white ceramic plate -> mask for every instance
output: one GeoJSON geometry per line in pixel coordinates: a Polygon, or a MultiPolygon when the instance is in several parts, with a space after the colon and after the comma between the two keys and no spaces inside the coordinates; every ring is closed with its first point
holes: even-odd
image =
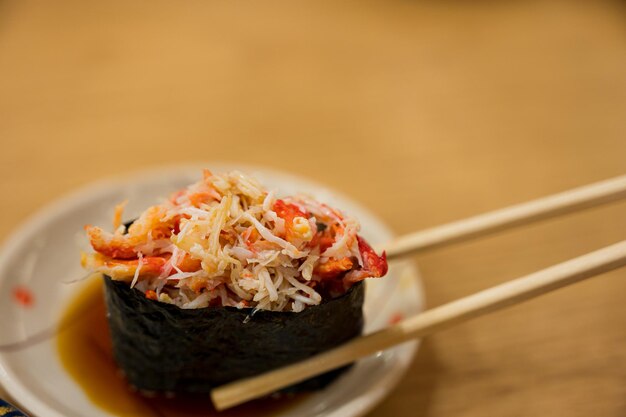
{"type": "MultiPolygon", "coordinates": [[[[46,207],[9,237],[0,253],[0,345],[19,341],[56,325],[67,302],[81,285],[63,283],[85,275],[79,264],[78,250],[88,248],[82,227],[87,224],[109,225],[114,204],[128,198],[127,218],[132,218],[148,205],[156,203],[160,197],[197,180],[201,174],[201,166],[177,166],[159,169],[92,185],[46,207]],[[17,286],[27,287],[34,294],[35,302],[29,309],[15,302],[12,293],[17,286]]],[[[16,402],[35,417],[108,417],[112,416],[92,404],[82,390],[61,365],[53,339],[48,339],[29,347],[15,352],[0,351],[0,382],[16,402]]],[[[393,389],[410,363],[417,349],[417,342],[410,342],[360,361],[349,371],[328,387],[285,411],[281,416],[360,416],[370,410],[393,389]]],[[[410,264],[392,264],[389,275],[384,279],[368,280],[365,303],[366,333],[384,327],[394,320],[418,313],[423,307],[422,291],[416,269],[410,264]]],[[[368,210],[348,198],[311,181],[259,167],[243,167],[239,165],[238,169],[254,175],[270,188],[279,190],[279,194],[306,193],[339,208],[361,220],[363,236],[373,244],[383,243],[392,237],[390,230],[368,210]]],[[[234,165],[209,163],[204,166],[216,172],[234,169],[234,165]]]]}

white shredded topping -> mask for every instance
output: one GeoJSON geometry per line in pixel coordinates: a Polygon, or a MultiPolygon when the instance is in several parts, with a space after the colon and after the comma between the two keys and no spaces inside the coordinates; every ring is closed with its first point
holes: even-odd
{"type": "Polygon", "coordinates": [[[103,246],[122,249],[127,242],[136,252],[136,265],[126,257],[122,263],[106,256],[106,251],[85,259],[84,264],[90,269],[105,273],[116,279],[132,280],[130,286],[144,291],[155,290],[159,301],[173,304],[185,309],[206,307],[212,305],[246,307],[279,311],[301,311],[307,306],[320,304],[323,298],[317,290],[322,278],[316,274],[317,267],[334,259],[350,258],[356,268],[363,265],[356,236],[359,229],[359,224],[338,211],[305,196],[278,198],[275,191],[267,191],[256,180],[236,171],[223,174],[205,173],[205,178],[176,193],[164,203],[146,210],[125,235],[102,234],[103,246]],[[318,242],[323,235],[327,241],[326,246],[321,249],[318,242]]]}
{"type": "Polygon", "coordinates": [[[141,252],[138,252],[138,265],[135,271],[130,287],[133,288],[136,284],[139,278],[140,273],[143,263],[143,256],[141,252]]]}

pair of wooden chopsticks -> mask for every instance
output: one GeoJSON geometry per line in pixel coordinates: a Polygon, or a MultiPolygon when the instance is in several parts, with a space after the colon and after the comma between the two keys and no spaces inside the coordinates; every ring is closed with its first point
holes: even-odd
{"type": "MultiPolygon", "coordinates": [[[[222,410],[271,393],[277,390],[415,338],[425,336],[485,314],[490,313],[594,276],[626,265],[626,240],[542,270],[426,311],[385,329],[354,339],[338,347],[297,363],[253,377],[230,383],[212,390],[211,396],[216,409],[222,410]]],[[[626,175],[496,211],[404,236],[384,246],[390,259],[474,238],[515,226],[619,200],[626,197],[626,175]]]]}

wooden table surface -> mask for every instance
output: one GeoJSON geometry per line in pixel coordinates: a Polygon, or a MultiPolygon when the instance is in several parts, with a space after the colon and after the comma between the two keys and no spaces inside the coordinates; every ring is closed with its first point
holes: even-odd
{"type": "MultiPolygon", "coordinates": [[[[280,1],[255,2],[191,0],[185,2],[112,0],[107,2],[0,0],[0,193],[2,197],[1,238],[46,203],[68,191],[102,177],[156,165],[192,161],[223,160],[266,165],[314,178],[342,191],[370,207],[398,233],[425,228],[626,172],[626,12],[624,2],[455,2],[404,1],[318,2],[280,1]]],[[[371,412],[371,416],[626,416],[626,273],[623,269],[428,338],[398,389],[371,412]]],[[[415,257],[423,275],[428,306],[434,306],[626,238],[626,204],[619,203],[415,257]]]]}

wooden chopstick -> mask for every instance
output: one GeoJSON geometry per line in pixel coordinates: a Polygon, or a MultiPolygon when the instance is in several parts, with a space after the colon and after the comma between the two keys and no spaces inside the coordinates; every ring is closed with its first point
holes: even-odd
{"type": "Polygon", "coordinates": [[[271,393],[277,390],[383,350],[412,339],[424,336],[506,307],[514,305],[557,289],[626,265],[626,240],[618,243],[531,274],[482,291],[430,310],[407,319],[391,327],[355,339],[338,347],[310,358],[304,361],[256,376],[227,384],[213,390],[211,396],[216,409],[222,410],[271,393]]]}
{"type": "Polygon", "coordinates": [[[592,207],[626,198],[626,175],[610,179],[531,201],[486,213],[444,225],[405,235],[377,249],[386,251],[388,259],[397,258],[411,253],[415,253],[474,238],[535,221],[592,207]]]}

